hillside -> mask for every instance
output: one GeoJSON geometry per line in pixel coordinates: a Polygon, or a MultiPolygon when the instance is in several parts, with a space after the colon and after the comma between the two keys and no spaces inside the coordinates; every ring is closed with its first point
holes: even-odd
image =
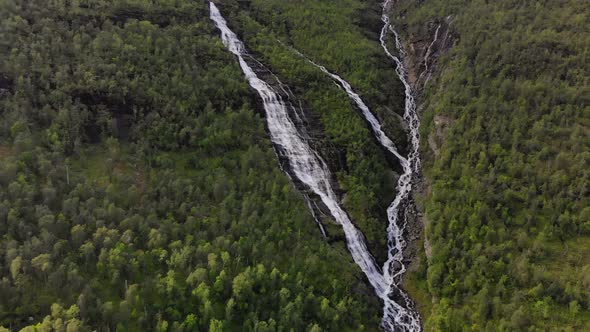
{"type": "Polygon", "coordinates": [[[394,9],[394,21],[402,30],[417,73],[424,71],[423,59],[438,27],[448,28],[446,34],[452,45],[443,45],[443,31],[429,52],[431,58],[438,58],[433,76],[422,92],[423,153],[427,161],[424,172],[428,187],[424,195],[428,239],[432,256],[412,280],[417,284],[410,286],[427,292],[435,303],[426,323],[427,330],[498,330],[529,331],[568,330],[590,330],[590,281],[588,277],[590,269],[590,92],[589,13],[586,1],[556,1],[530,2],[400,1],[394,9]]]}
{"type": "Polygon", "coordinates": [[[9,331],[453,331],[590,331],[590,8],[585,0],[497,1],[433,0],[214,0],[0,0],[0,331],[9,331]]]}

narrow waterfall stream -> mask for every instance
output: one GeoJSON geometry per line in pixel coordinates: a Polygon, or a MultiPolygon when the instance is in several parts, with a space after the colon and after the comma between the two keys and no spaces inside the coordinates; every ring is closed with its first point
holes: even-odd
{"type": "MultiPolygon", "coordinates": [[[[401,59],[404,55],[404,53],[399,36],[391,24],[388,14],[393,0],[385,0],[382,6],[382,18],[383,25],[380,35],[380,43],[385,53],[395,63],[397,75],[403,84],[405,89],[405,104],[403,117],[409,129],[409,136],[410,150],[407,160],[409,167],[409,173],[404,169],[405,182],[403,191],[398,193],[399,201],[397,207],[394,202],[388,209],[388,215],[391,223],[399,224],[398,218],[401,214],[404,219],[402,223],[402,231],[407,223],[407,211],[400,211],[400,204],[404,201],[406,209],[409,203],[413,179],[417,176],[420,170],[421,164],[419,152],[419,131],[420,123],[418,115],[414,96],[414,92],[408,80],[407,72],[401,59]],[[386,38],[389,31],[393,33],[396,48],[399,56],[395,56],[389,49],[387,45],[386,38]]],[[[391,266],[384,271],[393,291],[397,290],[407,304],[412,303],[408,296],[397,287],[396,278],[405,272],[405,267],[402,263],[401,268],[396,273],[387,272],[392,270],[391,266]]],[[[416,311],[412,311],[408,321],[408,326],[404,326],[404,330],[411,331],[421,331],[420,317],[416,311]]],[[[402,253],[397,250],[398,245],[394,242],[395,249],[391,246],[392,242],[390,242],[388,262],[400,261],[395,257],[401,257],[402,253]]],[[[384,325],[387,321],[385,318],[388,315],[396,314],[394,307],[388,307],[388,303],[385,303],[384,315],[384,325]]],[[[397,235],[389,233],[389,242],[390,241],[395,241],[397,235]]],[[[387,329],[395,331],[398,327],[390,325],[387,329]]]]}
{"type": "MultiPolygon", "coordinates": [[[[262,99],[271,140],[280,156],[285,157],[289,164],[290,176],[294,176],[318,196],[344,231],[348,248],[355,262],[365,274],[376,293],[384,301],[384,310],[382,326],[385,331],[421,331],[419,315],[412,309],[412,302],[404,291],[398,288],[399,277],[406,271],[403,262],[403,249],[405,245],[403,235],[406,219],[400,225],[398,215],[406,215],[402,209],[407,203],[412,186],[411,182],[414,174],[419,169],[418,140],[417,132],[419,124],[414,108],[408,109],[408,94],[413,99],[409,86],[405,80],[405,72],[398,59],[397,73],[406,87],[406,105],[404,118],[408,123],[410,130],[411,151],[409,157],[405,158],[400,154],[392,141],[383,131],[379,122],[359,96],[352,89],[349,83],[338,76],[329,72],[326,68],[309,61],[339,83],[359,108],[370,125],[374,134],[382,145],[399,160],[403,170],[397,184],[398,194],[387,210],[389,220],[388,229],[388,258],[381,270],[367,248],[363,234],[355,227],[347,214],[340,205],[331,184],[332,175],[323,159],[313,150],[299,132],[289,114],[296,111],[287,98],[283,98],[273,87],[258,77],[245,59],[247,55],[244,45],[230,29],[215,4],[210,1],[210,18],[221,32],[221,39],[230,52],[237,56],[241,68],[250,86],[255,89],[262,99]]],[[[383,30],[381,36],[383,47],[391,58],[397,59],[386,49],[383,30]]],[[[388,21],[383,29],[388,30],[388,21]]]]}

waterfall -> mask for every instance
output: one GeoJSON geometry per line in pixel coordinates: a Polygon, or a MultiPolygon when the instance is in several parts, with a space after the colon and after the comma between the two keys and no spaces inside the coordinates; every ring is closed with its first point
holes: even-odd
{"type": "Polygon", "coordinates": [[[354,226],[349,217],[339,204],[331,183],[332,175],[323,159],[312,149],[299,133],[297,128],[289,116],[295,109],[288,100],[284,100],[273,87],[259,78],[243,57],[247,54],[243,44],[233,32],[229,29],[225,20],[214,3],[210,2],[210,17],[220,31],[222,41],[231,53],[237,56],[241,68],[249,84],[261,97],[266,115],[266,119],[271,140],[281,156],[285,157],[289,164],[291,175],[295,177],[317,195],[328,209],[336,222],[341,225],[345,235],[348,248],[356,264],[360,267],[379,296],[387,292],[388,284],[384,279],[379,267],[368,250],[362,233],[354,226]]]}

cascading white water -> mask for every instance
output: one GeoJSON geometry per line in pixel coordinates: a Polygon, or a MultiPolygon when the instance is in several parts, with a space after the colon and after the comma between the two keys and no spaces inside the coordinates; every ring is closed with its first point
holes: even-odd
{"type": "MultiPolygon", "coordinates": [[[[392,223],[399,224],[400,207],[402,202],[407,202],[412,188],[412,180],[419,171],[421,166],[419,155],[419,128],[420,124],[412,87],[408,82],[407,73],[400,58],[394,55],[389,49],[386,42],[387,30],[393,33],[397,50],[400,57],[404,56],[403,50],[399,36],[390,23],[388,14],[388,10],[393,0],[386,0],[383,4],[382,20],[383,26],[380,35],[380,42],[383,49],[387,56],[393,60],[396,65],[396,72],[405,88],[405,105],[403,117],[409,128],[409,133],[410,151],[407,160],[411,172],[405,173],[401,176],[407,176],[405,180],[404,190],[397,195],[396,200],[400,200],[395,206],[395,201],[388,209],[388,214],[390,221],[390,227],[392,223]]],[[[402,254],[399,249],[400,244],[396,242],[396,238],[400,238],[402,242],[403,238],[397,234],[389,234],[389,257],[384,268],[385,271],[392,271],[393,266],[388,264],[395,262],[401,262],[402,254]]],[[[420,318],[417,312],[413,311],[404,330],[409,331],[421,331],[420,318]]],[[[405,266],[401,264],[401,268],[395,273],[385,273],[385,276],[389,283],[392,290],[397,291],[399,290],[396,283],[397,277],[405,272],[405,266]]],[[[396,330],[396,325],[391,325],[387,326],[387,316],[397,314],[395,307],[389,307],[387,302],[384,309],[384,328],[391,330],[396,330]]],[[[404,299],[406,303],[411,303],[411,301],[406,293],[398,292],[404,299]]],[[[404,210],[401,229],[405,228],[407,215],[404,210]]],[[[401,247],[405,246],[404,242],[401,247]]]]}
{"type": "Polygon", "coordinates": [[[403,236],[406,223],[405,218],[402,225],[398,225],[398,216],[406,212],[401,210],[402,204],[408,200],[412,187],[412,181],[414,170],[410,160],[403,157],[398,151],[391,139],[384,133],[379,122],[362,99],[352,88],[350,84],[339,76],[329,71],[323,66],[316,63],[292,47],[293,51],[336,81],[358,107],[369,124],[375,136],[382,146],[398,159],[402,167],[403,173],[398,180],[396,197],[387,209],[388,219],[388,258],[383,267],[383,275],[389,286],[390,290],[403,297],[406,307],[388,299],[389,293],[384,294],[384,313],[382,325],[386,330],[420,331],[421,327],[419,318],[415,311],[408,307],[411,302],[407,294],[397,287],[396,279],[406,271],[403,261],[403,250],[406,244],[403,236]]]}
{"type": "Polygon", "coordinates": [[[225,46],[238,58],[240,66],[250,86],[255,89],[262,99],[266,115],[267,124],[271,139],[280,152],[287,158],[292,174],[316,194],[327,207],[335,220],[341,225],[344,231],[348,248],[355,262],[365,274],[378,295],[382,297],[388,290],[388,283],[383,277],[378,266],[366,246],[363,235],[355,227],[346,213],[340,206],[330,183],[331,175],[326,164],[322,159],[307,143],[300,135],[297,128],[289,116],[289,110],[294,111],[293,107],[288,101],[283,99],[270,85],[260,79],[244,59],[246,52],[244,45],[228,27],[225,20],[214,3],[210,2],[210,18],[221,32],[221,38],[225,46]]]}

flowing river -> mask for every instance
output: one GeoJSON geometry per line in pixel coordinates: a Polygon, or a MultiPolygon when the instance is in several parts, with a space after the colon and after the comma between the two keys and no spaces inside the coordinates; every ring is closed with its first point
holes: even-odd
{"type": "MultiPolygon", "coordinates": [[[[381,270],[367,248],[363,234],[354,226],[349,217],[339,204],[331,183],[332,175],[323,159],[308,144],[289,115],[297,112],[287,98],[283,98],[273,87],[258,77],[256,73],[244,58],[248,56],[243,44],[230,29],[215,4],[210,1],[210,18],[221,32],[221,39],[228,50],[237,56],[241,68],[250,86],[255,89],[262,99],[271,140],[275,146],[278,154],[288,160],[290,173],[317,195],[328,209],[336,222],[342,226],[347,242],[347,246],[355,262],[365,274],[376,293],[384,301],[384,310],[382,326],[386,331],[421,331],[419,315],[411,308],[412,303],[407,294],[398,288],[399,277],[406,271],[403,262],[403,249],[405,245],[403,233],[406,222],[403,207],[407,205],[414,175],[419,169],[418,141],[418,130],[419,124],[411,88],[407,82],[404,68],[400,60],[389,52],[385,43],[386,31],[391,28],[384,9],[383,21],[384,25],[381,35],[381,42],[385,51],[397,64],[396,70],[406,88],[406,100],[404,116],[410,130],[411,151],[408,158],[403,157],[397,150],[390,138],[384,133],[378,120],[348,83],[322,66],[308,60],[338,83],[355,103],[369,123],[374,134],[382,145],[399,160],[403,170],[397,185],[397,195],[387,210],[389,220],[388,229],[388,258],[381,270]],[[400,215],[404,216],[402,223],[398,220],[400,215]],[[395,302],[394,297],[402,303],[395,302]]],[[[401,50],[397,34],[395,34],[397,47],[401,50]]]]}

